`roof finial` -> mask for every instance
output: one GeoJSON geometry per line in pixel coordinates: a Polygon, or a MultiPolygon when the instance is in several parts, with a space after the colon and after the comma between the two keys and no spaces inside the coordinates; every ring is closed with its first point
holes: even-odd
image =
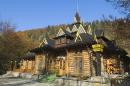
{"type": "Polygon", "coordinates": [[[81,21],[79,13],[79,0],[76,0],[77,6],[76,13],[74,17],[74,23],[81,23],[81,21]]]}

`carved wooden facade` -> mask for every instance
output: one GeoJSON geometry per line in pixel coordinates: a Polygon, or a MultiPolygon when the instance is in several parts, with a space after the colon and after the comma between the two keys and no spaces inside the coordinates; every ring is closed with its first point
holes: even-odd
{"type": "Polygon", "coordinates": [[[120,74],[125,72],[129,72],[127,65],[129,65],[129,60],[126,64],[125,61],[125,60],[129,58],[125,58],[126,52],[118,47],[111,41],[106,38],[101,31],[98,31],[91,29],[90,24],[86,30],[83,25],[80,21],[78,21],[73,24],[65,29],[60,28],[59,31],[56,36],[52,39],[47,39],[45,38],[38,48],[33,49],[29,52],[31,52],[35,53],[35,58],[30,60],[27,59],[23,60],[23,65],[21,71],[24,72],[30,72],[34,74],[43,73],[55,73],[60,76],[67,76],[82,77],[86,77],[95,76],[107,73],[108,74],[120,74]],[[97,51],[95,50],[91,47],[95,44],[100,44],[103,46],[101,50],[102,50],[101,52],[100,49],[96,49],[100,51],[97,51]]]}

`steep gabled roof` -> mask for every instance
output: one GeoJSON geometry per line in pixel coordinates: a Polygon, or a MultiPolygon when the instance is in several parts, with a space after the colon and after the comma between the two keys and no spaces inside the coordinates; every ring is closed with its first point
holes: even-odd
{"type": "Polygon", "coordinates": [[[80,35],[83,40],[82,42],[88,43],[92,43],[94,40],[94,39],[90,34],[86,33],[84,33],[80,34],[80,35]]]}
{"type": "Polygon", "coordinates": [[[35,53],[29,52],[26,53],[26,54],[21,57],[24,59],[35,59],[35,53]]]}
{"type": "Polygon", "coordinates": [[[94,30],[97,37],[101,37],[105,35],[104,34],[103,30],[95,29],[94,30]]]}
{"type": "Polygon", "coordinates": [[[93,35],[92,37],[90,34],[86,33],[81,33],[77,32],[75,39],[75,42],[77,42],[79,38],[79,41],[86,43],[86,42],[89,43],[90,42],[91,44],[93,40],[94,41],[93,35]]]}
{"type": "Polygon", "coordinates": [[[42,47],[48,45],[49,46],[53,46],[54,45],[54,41],[53,40],[48,38],[44,38],[42,42],[40,43],[39,47],[42,47]]]}
{"type": "Polygon", "coordinates": [[[47,45],[48,43],[46,38],[45,37],[41,43],[40,43],[39,47],[44,46],[42,45],[47,45]]]}
{"type": "Polygon", "coordinates": [[[48,45],[43,45],[45,46],[38,47],[30,50],[30,52],[38,53],[42,53],[46,51],[51,51],[55,49],[53,47],[48,45]]]}
{"type": "Polygon", "coordinates": [[[64,30],[61,28],[60,28],[56,36],[55,38],[54,36],[54,39],[57,38],[64,36],[68,36],[73,38],[72,34],[66,30],[64,30]]]}
{"type": "Polygon", "coordinates": [[[121,55],[125,55],[128,54],[125,50],[121,48],[114,43],[112,43],[114,42],[110,40],[103,36],[101,37],[99,37],[98,40],[102,39],[101,40],[100,43],[104,45],[105,47],[105,51],[107,51],[107,53],[114,53],[112,54],[117,53],[121,55]]]}

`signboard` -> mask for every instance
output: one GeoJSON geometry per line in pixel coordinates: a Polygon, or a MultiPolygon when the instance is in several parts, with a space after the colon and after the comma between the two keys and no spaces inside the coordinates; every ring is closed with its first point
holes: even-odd
{"type": "Polygon", "coordinates": [[[93,46],[92,44],[93,51],[96,52],[103,52],[103,50],[104,46],[101,44],[94,44],[93,46]]]}

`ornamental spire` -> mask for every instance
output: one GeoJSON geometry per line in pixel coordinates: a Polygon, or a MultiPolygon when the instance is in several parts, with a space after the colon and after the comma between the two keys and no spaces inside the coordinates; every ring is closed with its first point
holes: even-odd
{"type": "Polygon", "coordinates": [[[79,13],[79,0],[76,0],[77,5],[75,6],[77,6],[76,11],[76,13],[74,17],[74,23],[81,23],[81,19],[79,13]]]}
{"type": "Polygon", "coordinates": [[[74,17],[74,23],[80,23],[81,21],[80,16],[78,12],[77,11],[74,17]]]}
{"type": "Polygon", "coordinates": [[[79,12],[79,0],[76,0],[77,5],[76,3],[76,7],[77,6],[76,12],[79,12]]]}

